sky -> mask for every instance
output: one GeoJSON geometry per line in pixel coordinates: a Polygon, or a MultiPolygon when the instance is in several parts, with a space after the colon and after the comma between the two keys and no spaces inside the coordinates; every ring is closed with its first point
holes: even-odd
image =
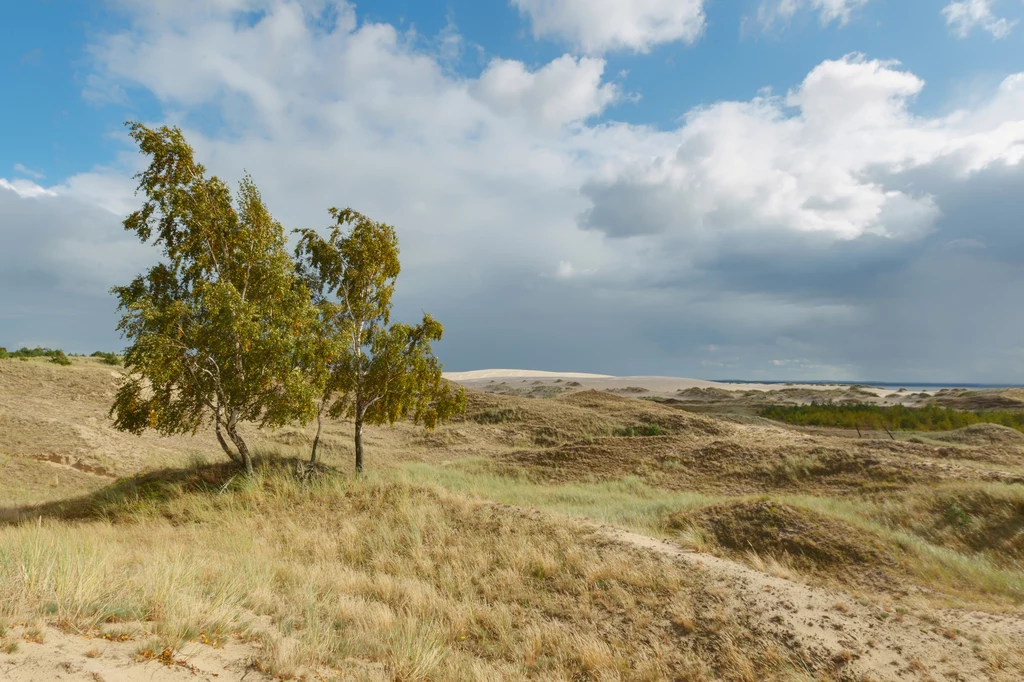
{"type": "Polygon", "coordinates": [[[157,262],[159,253],[122,228],[123,217],[142,204],[132,176],[146,166],[123,128],[126,121],[179,126],[208,170],[234,185],[248,171],[285,228],[327,228],[329,206],[348,206],[397,227],[403,269],[397,283],[394,318],[414,323],[425,310],[445,324],[445,339],[434,347],[448,370],[514,368],[729,379],[1024,383],[1024,14],[1023,0],[205,0],[30,0],[5,7],[0,37],[0,347],[47,345],[75,352],[122,349],[116,304],[109,291],[157,262]]]}

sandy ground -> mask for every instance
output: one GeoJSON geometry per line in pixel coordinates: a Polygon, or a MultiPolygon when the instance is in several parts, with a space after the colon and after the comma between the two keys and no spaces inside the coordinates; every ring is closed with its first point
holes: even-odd
{"type": "Polygon", "coordinates": [[[19,650],[14,654],[0,652],[0,680],[7,682],[40,682],[53,680],[99,682],[135,682],[141,680],[156,682],[175,682],[181,680],[216,682],[245,680],[255,682],[272,679],[260,671],[256,658],[258,651],[251,646],[240,642],[230,642],[218,648],[200,644],[189,645],[182,651],[161,658],[161,651],[142,653],[147,647],[140,641],[111,641],[99,637],[78,635],[51,627],[36,630],[20,626],[12,629],[11,635],[19,642],[19,650]]]}
{"type": "Polygon", "coordinates": [[[745,620],[752,633],[770,633],[812,660],[833,666],[862,679],[881,680],[927,679],[937,680],[989,680],[990,663],[974,652],[977,644],[1002,646],[1019,651],[1024,645],[1024,616],[1017,614],[1000,615],[952,609],[918,615],[900,612],[822,587],[811,586],[759,571],[722,558],[683,549],[677,545],[605,525],[600,530],[608,540],[665,556],[700,571],[712,585],[721,587],[722,601],[707,605],[708,612],[696,614],[699,620],[726,616],[730,612],[745,620]]]}
{"type": "MultiPolygon", "coordinates": [[[[444,373],[445,378],[471,388],[481,389],[490,384],[505,382],[510,384],[539,380],[549,384],[558,380],[578,382],[580,390],[622,390],[630,388],[645,388],[645,395],[670,397],[678,391],[693,388],[713,388],[730,391],[775,391],[785,388],[795,388],[817,390],[835,389],[838,385],[797,384],[727,383],[687,378],[659,376],[629,376],[623,377],[595,374],[550,372],[534,370],[485,369],[472,371],[444,373]]],[[[881,397],[894,392],[891,388],[865,388],[863,389],[881,397]]]]}

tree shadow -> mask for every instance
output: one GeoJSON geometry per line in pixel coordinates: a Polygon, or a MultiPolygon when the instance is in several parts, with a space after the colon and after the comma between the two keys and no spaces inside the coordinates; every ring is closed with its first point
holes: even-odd
{"type": "MultiPolygon", "coordinates": [[[[91,493],[66,499],[31,505],[0,507],[0,526],[17,525],[42,519],[58,519],[64,521],[82,521],[104,519],[114,521],[127,518],[142,505],[158,505],[190,494],[215,495],[230,493],[249,483],[242,468],[230,461],[210,464],[192,465],[180,468],[164,468],[118,479],[114,483],[91,493]]],[[[257,480],[274,476],[296,476],[299,480],[308,481],[314,476],[339,472],[333,467],[318,465],[314,473],[309,470],[305,461],[297,457],[285,457],[270,455],[257,455],[254,459],[257,480]]]]}

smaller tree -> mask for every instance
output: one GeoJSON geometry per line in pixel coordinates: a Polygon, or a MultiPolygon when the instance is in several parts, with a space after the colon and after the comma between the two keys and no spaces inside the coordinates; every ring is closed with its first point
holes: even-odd
{"type": "Polygon", "coordinates": [[[393,227],[370,219],[354,210],[333,208],[329,211],[335,222],[326,240],[313,229],[298,230],[300,238],[296,253],[298,271],[311,292],[318,319],[318,331],[306,346],[306,353],[301,362],[312,388],[319,396],[317,411],[318,428],[311,452],[310,465],[316,464],[322,414],[354,420],[355,467],[361,473],[364,465],[363,424],[391,424],[412,414],[414,422],[430,429],[466,409],[465,389],[456,389],[442,378],[442,366],[433,354],[431,343],[442,338],[444,327],[427,313],[416,327],[398,323],[390,325],[391,298],[400,268],[397,236],[393,227]]]}

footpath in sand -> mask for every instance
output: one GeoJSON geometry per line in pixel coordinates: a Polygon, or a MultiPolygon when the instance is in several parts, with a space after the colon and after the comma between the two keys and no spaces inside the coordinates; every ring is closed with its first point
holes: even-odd
{"type": "Polygon", "coordinates": [[[1024,616],[1000,615],[949,609],[941,612],[946,629],[913,614],[892,612],[837,591],[811,586],[758,571],[733,561],[693,551],[651,537],[603,525],[598,530],[607,540],[658,554],[692,567],[714,588],[709,593],[721,595],[721,601],[695,614],[698,620],[733,617],[744,623],[750,632],[786,642],[789,647],[817,666],[836,667],[851,679],[882,680],[919,679],[941,681],[991,680],[991,664],[975,652],[975,642],[983,642],[1013,651],[1024,650],[1024,616]],[[968,634],[971,640],[958,635],[951,627],[968,634]]]}

